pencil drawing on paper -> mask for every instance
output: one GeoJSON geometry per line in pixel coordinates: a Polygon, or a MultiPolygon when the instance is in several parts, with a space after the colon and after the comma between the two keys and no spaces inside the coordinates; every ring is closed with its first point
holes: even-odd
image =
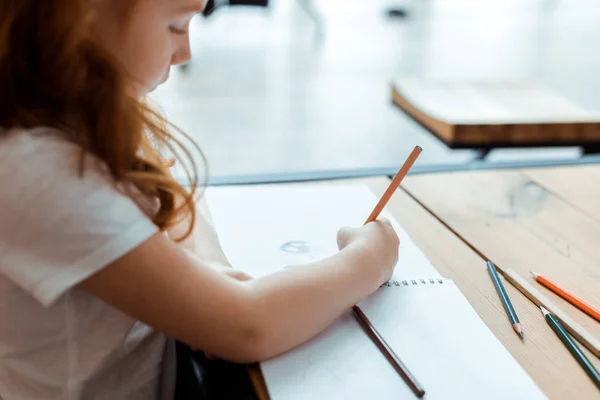
{"type": "Polygon", "coordinates": [[[302,240],[297,239],[286,241],[277,247],[278,256],[284,269],[291,268],[309,263],[335,253],[337,249],[334,243],[328,243],[318,240],[302,240]]]}
{"type": "Polygon", "coordinates": [[[311,254],[312,249],[310,244],[308,241],[300,240],[291,240],[293,241],[288,241],[282,244],[279,249],[283,253],[295,255],[294,257],[301,257],[290,264],[286,265],[282,268],[287,269],[293,268],[304,262],[309,262],[313,257],[311,254]]]}
{"type": "Polygon", "coordinates": [[[287,253],[304,253],[302,254],[310,253],[311,249],[309,242],[306,241],[296,240],[286,242],[280,246],[280,250],[287,253]]]}

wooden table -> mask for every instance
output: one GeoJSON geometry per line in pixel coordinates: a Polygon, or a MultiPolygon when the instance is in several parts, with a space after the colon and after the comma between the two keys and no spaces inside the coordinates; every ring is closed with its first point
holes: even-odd
{"type": "Polygon", "coordinates": [[[584,153],[597,153],[600,148],[600,113],[580,106],[550,88],[532,80],[500,81],[455,81],[403,78],[392,81],[392,102],[450,148],[481,149],[480,159],[491,150],[496,148],[521,147],[582,146],[584,153]]]}
{"type": "MultiPolygon", "coordinates": [[[[493,260],[498,266],[515,270],[523,277],[528,277],[530,271],[542,272],[596,306],[600,305],[600,166],[573,167],[438,174],[407,178],[394,207],[396,215],[440,272],[456,280],[458,285],[482,318],[550,398],[600,398],[600,393],[543,319],[538,308],[510,285],[505,284],[525,329],[525,344],[521,344],[512,331],[485,269],[482,257],[493,260]],[[444,225],[445,236],[435,236],[421,229],[417,235],[407,216],[408,212],[398,208],[400,200],[405,208],[427,213],[444,225]],[[447,233],[451,235],[456,248],[454,252],[439,249],[448,242],[447,233]]],[[[596,337],[600,339],[600,324],[539,285],[533,284],[572,318],[596,337]]],[[[584,350],[595,365],[600,368],[600,360],[584,350]]]]}
{"type": "MultiPolygon", "coordinates": [[[[538,169],[464,172],[409,176],[388,204],[388,209],[443,276],[453,279],[482,319],[546,394],[552,399],[600,399],[599,391],[546,323],[537,307],[507,282],[505,286],[524,328],[526,340],[522,343],[512,329],[485,266],[485,259],[491,259],[500,267],[511,268],[526,278],[531,270],[546,274],[600,308],[600,165],[538,169]]],[[[596,337],[600,339],[600,324],[532,281],[535,286],[596,337]]],[[[368,184],[379,197],[389,185],[389,178],[369,178],[359,180],[368,184]]],[[[253,379],[260,393],[261,378],[254,369],[253,379]]],[[[600,360],[584,349],[596,367],[600,369],[600,360]]],[[[342,181],[299,184],[304,185],[347,183],[342,181]]]]}

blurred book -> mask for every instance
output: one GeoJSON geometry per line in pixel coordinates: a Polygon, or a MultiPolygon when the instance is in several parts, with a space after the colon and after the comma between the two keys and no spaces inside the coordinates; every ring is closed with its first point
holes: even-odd
{"type": "Polygon", "coordinates": [[[397,79],[392,82],[392,102],[451,147],[469,147],[535,145],[579,145],[593,143],[600,143],[600,112],[586,109],[555,93],[551,90],[533,82],[524,81],[510,82],[492,82],[434,81],[411,79],[397,79]]]}

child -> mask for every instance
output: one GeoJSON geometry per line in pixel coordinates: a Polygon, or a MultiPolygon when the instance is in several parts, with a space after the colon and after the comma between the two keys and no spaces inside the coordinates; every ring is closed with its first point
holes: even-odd
{"type": "Polygon", "coordinates": [[[205,6],[200,0],[3,0],[0,4],[0,292],[0,399],[145,399],[172,398],[174,381],[173,342],[177,341],[233,364],[266,360],[307,341],[390,278],[398,256],[398,238],[388,221],[377,221],[360,228],[341,228],[337,238],[340,251],[327,259],[255,280],[229,267],[205,215],[196,213],[195,172],[190,170],[190,189],[185,189],[169,174],[171,156],[190,165],[190,153],[171,136],[164,121],[141,101],[146,94],[167,79],[170,66],[189,61],[188,29],[191,18],[205,6]]]}

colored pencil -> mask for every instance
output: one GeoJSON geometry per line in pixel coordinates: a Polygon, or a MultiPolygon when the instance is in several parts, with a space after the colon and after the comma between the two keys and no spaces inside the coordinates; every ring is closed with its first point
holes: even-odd
{"type": "Polygon", "coordinates": [[[514,330],[520,337],[522,341],[524,339],[524,335],[523,330],[517,315],[513,307],[509,297],[501,281],[495,266],[491,261],[487,261],[487,265],[488,271],[491,277],[497,292],[501,300],[503,306],[508,316],[514,330]]]}
{"type": "Polygon", "coordinates": [[[562,326],[557,318],[542,306],[539,306],[547,322],[570,352],[577,361],[582,367],[599,389],[600,387],[600,373],[589,360],[576,343],[562,326]]]}
{"type": "MultiPolygon", "coordinates": [[[[417,397],[421,398],[425,395],[425,391],[413,375],[385,341],[382,336],[376,329],[363,311],[355,304],[352,308],[353,314],[370,338],[410,388],[417,397]]],[[[422,151],[422,147],[416,146],[400,169],[399,171],[386,190],[370,215],[365,224],[375,221],[416,160],[422,151]]]]}
{"type": "Polygon", "coordinates": [[[525,279],[513,270],[499,268],[500,272],[504,275],[505,278],[531,301],[538,306],[543,306],[554,314],[561,323],[564,328],[578,341],[591,351],[595,356],[600,357],[600,340],[596,339],[591,333],[578,324],[541,293],[525,279]]]}
{"type": "Polygon", "coordinates": [[[366,220],[365,224],[371,222],[375,221],[387,203],[401,183],[421,153],[423,149],[419,146],[416,146],[411,153],[390,184],[375,207],[372,212],[366,220]]]}
{"type": "Polygon", "coordinates": [[[556,284],[540,274],[534,272],[530,272],[536,281],[566,300],[578,308],[597,320],[600,321],[600,312],[589,304],[582,300],[578,298],[574,295],[565,289],[556,284]]]}
{"type": "Polygon", "coordinates": [[[377,346],[394,368],[400,375],[416,396],[420,398],[424,396],[425,392],[424,390],[416,379],[402,362],[375,328],[361,309],[357,306],[353,306],[352,311],[355,316],[363,328],[371,339],[377,346]]]}

